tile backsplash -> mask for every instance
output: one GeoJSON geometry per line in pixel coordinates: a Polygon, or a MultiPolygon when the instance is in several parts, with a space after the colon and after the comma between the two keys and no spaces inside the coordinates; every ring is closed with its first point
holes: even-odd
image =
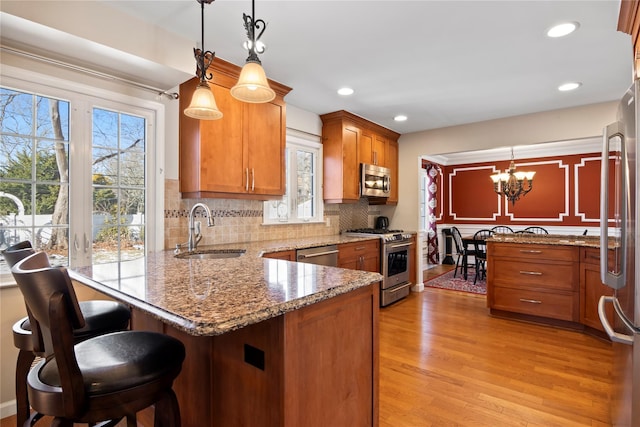
{"type": "MultiPolygon", "coordinates": [[[[199,245],[299,238],[340,234],[341,231],[354,228],[372,227],[376,218],[380,213],[378,206],[369,206],[366,199],[362,199],[356,204],[324,204],[325,223],[315,224],[298,224],[262,225],[263,202],[254,200],[226,199],[182,199],[179,190],[178,180],[165,180],[165,207],[164,214],[165,228],[164,245],[165,249],[173,249],[178,244],[185,243],[188,238],[188,215],[191,208],[196,202],[203,202],[211,209],[216,225],[210,228],[203,225],[203,238],[199,245]]],[[[203,215],[198,211],[197,216],[203,215]]]]}

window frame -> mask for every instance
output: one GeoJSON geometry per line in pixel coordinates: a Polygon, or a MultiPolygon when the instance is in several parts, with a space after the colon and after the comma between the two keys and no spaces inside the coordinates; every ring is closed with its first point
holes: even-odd
{"type": "Polygon", "coordinates": [[[69,230],[69,267],[91,265],[92,259],[91,252],[92,215],[93,203],[85,203],[92,198],[91,164],[92,156],[92,108],[111,109],[124,113],[144,117],[147,125],[145,147],[147,162],[145,170],[146,201],[145,254],[164,249],[164,135],[165,107],[162,103],[149,100],[144,93],[140,91],[140,96],[124,95],[133,93],[129,86],[121,84],[108,85],[111,90],[102,89],[106,86],[105,81],[98,78],[84,76],[80,78],[73,72],[56,68],[53,74],[44,74],[9,65],[3,64],[1,72],[2,86],[13,90],[66,100],[70,103],[69,120],[70,124],[69,137],[69,230]],[[73,246],[78,241],[78,250],[73,246]]]}
{"type": "Polygon", "coordinates": [[[285,154],[286,158],[286,178],[285,193],[282,198],[277,200],[287,199],[287,203],[288,215],[286,220],[268,217],[270,207],[268,205],[276,200],[271,200],[263,202],[263,225],[305,224],[318,223],[324,223],[323,174],[323,146],[319,136],[309,134],[297,131],[291,129],[287,129],[285,154]],[[291,197],[291,194],[297,194],[297,178],[296,158],[295,151],[291,149],[299,148],[310,151],[314,154],[314,173],[315,177],[314,190],[314,200],[317,207],[315,215],[307,219],[303,218],[299,218],[295,215],[296,211],[295,197],[291,197]]]}

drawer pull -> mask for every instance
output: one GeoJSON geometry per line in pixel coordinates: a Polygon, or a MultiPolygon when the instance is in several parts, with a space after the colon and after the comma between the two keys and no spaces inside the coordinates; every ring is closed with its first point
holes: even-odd
{"type": "Polygon", "coordinates": [[[528,271],[519,271],[520,274],[529,275],[541,276],[543,274],[542,272],[528,271]]]}
{"type": "Polygon", "coordinates": [[[540,254],[543,252],[540,250],[525,250],[521,249],[520,252],[523,253],[536,254],[540,254]]]}
{"type": "Polygon", "coordinates": [[[356,251],[360,251],[366,249],[366,247],[356,247],[355,249],[356,251]]]}
{"type": "Polygon", "coordinates": [[[525,303],[538,304],[542,304],[542,301],[538,300],[534,300],[530,299],[520,298],[520,301],[525,303]]]}

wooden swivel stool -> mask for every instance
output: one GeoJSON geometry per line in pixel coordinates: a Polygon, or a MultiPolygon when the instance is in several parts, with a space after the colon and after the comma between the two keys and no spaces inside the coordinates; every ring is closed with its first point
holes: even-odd
{"type": "Polygon", "coordinates": [[[46,252],[37,252],[14,265],[12,272],[26,303],[32,327],[32,338],[35,351],[44,353],[45,358],[30,370],[27,380],[30,403],[37,412],[54,418],[51,425],[55,427],[73,427],[73,423],[87,423],[91,425],[114,426],[126,416],[128,427],[136,427],[136,412],[155,404],[155,427],[180,427],[179,407],[171,385],[181,370],[185,354],[184,345],[177,339],[160,333],[137,331],[123,331],[101,335],[76,343],[74,332],[85,324],[69,275],[64,267],[39,267],[48,262],[46,252]]]}
{"type": "MultiPolygon", "coordinates": [[[[93,300],[78,303],[85,319],[85,326],[73,331],[76,342],[98,335],[127,329],[130,318],[130,311],[125,305],[112,301],[93,300]]],[[[36,356],[43,356],[34,351],[32,340],[32,328],[28,317],[24,317],[13,324],[13,339],[15,347],[19,349],[18,357],[16,363],[15,383],[16,399],[16,418],[18,426],[22,426],[30,416],[30,408],[27,390],[27,376],[36,356]]],[[[5,249],[2,253],[9,267],[13,267],[17,262],[35,253],[30,242],[23,241],[5,249]]],[[[46,263],[39,267],[49,267],[49,260],[45,258],[46,263]]],[[[35,415],[36,420],[39,415],[35,415]]]]}

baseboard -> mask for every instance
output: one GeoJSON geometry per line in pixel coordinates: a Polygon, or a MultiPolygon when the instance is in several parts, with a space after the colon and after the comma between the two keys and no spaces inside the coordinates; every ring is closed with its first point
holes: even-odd
{"type": "Polygon", "coordinates": [[[0,403],[0,418],[6,418],[8,417],[16,414],[16,401],[15,399],[10,401],[0,403]]]}

